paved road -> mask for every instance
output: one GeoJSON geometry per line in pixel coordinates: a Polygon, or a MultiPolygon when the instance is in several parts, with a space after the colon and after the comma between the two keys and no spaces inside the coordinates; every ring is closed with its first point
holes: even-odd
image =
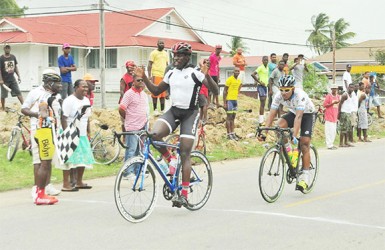
{"type": "Polygon", "coordinates": [[[320,150],[321,168],[318,182],[314,192],[307,195],[294,191],[294,185],[286,185],[284,192],[276,203],[268,204],[260,196],[258,186],[258,174],[259,158],[214,163],[214,187],[210,200],[204,208],[195,212],[174,208],[160,196],[153,214],[144,223],[132,224],[122,219],[115,206],[113,198],[113,188],[114,178],[106,178],[88,181],[95,188],[74,193],[62,193],[58,204],[53,206],[34,206],[31,201],[29,190],[23,190],[0,193],[0,249],[175,249],[340,249],[385,249],[385,139],[366,144],[361,143],[353,148],[344,148],[334,151],[320,150]]]}

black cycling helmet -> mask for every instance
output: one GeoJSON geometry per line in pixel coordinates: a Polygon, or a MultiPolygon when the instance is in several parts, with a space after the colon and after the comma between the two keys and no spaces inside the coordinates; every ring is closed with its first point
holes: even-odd
{"type": "Polygon", "coordinates": [[[295,84],[295,78],[293,76],[289,75],[285,76],[283,76],[279,79],[278,83],[280,88],[281,87],[293,87],[295,84]]]}
{"type": "Polygon", "coordinates": [[[191,55],[192,51],[192,48],[190,44],[183,42],[179,42],[175,44],[172,48],[172,52],[175,53],[179,53],[191,55]]]}
{"type": "Polygon", "coordinates": [[[47,69],[43,71],[43,81],[44,83],[61,82],[62,79],[61,79],[60,75],[53,70],[51,69],[47,69]]]}

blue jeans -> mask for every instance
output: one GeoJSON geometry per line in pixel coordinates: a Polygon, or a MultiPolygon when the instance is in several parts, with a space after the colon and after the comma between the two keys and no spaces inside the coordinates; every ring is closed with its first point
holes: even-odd
{"type": "Polygon", "coordinates": [[[125,161],[132,157],[137,156],[139,153],[138,140],[139,140],[138,136],[134,135],[126,135],[125,139],[125,143],[128,147],[125,152],[125,161]]]}

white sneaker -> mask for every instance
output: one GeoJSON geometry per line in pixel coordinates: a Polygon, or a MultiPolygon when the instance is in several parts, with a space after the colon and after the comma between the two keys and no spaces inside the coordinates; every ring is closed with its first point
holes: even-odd
{"type": "Polygon", "coordinates": [[[51,183],[49,184],[45,187],[45,194],[49,195],[50,196],[56,196],[60,194],[62,192],[59,190],[57,190],[51,183]]]}
{"type": "Polygon", "coordinates": [[[37,197],[37,187],[38,186],[34,185],[31,190],[31,194],[33,201],[34,203],[37,197]]]}

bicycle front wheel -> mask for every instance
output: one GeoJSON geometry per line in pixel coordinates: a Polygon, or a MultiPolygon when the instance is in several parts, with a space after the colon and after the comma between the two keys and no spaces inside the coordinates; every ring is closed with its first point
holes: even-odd
{"type": "Polygon", "coordinates": [[[121,168],[117,176],[115,181],[114,194],[115,202],[119,212],[123,218],[130,222],[136,223],[145,220],[153,211],[158,195],[158,191],[156,187],[156,177],[152,166],[148,165],[144,177],[141,170],[144,163],[143,158],[138,156],[127,160],[121,168]]]}
{"type": "Polygon", "coordinates": [[[267,202],[272,203],[276,201],[280,196],[282,192],[284,187],[285,179],[284,160],[282,155],[276,147],[271,147],[273,148],[268,149],[264,155],[261,162],[260,166],[259,177],[259,184],[260,192],[263,198],[267,202]]]}
{"type": "Polygon", "coordinates": [[[14,129],[13,127],[8,145],[7,154],[7,158],[10,162],[11,161],[13,160],[18,149],[21,135],[20,128],[16,127],[14,129]]]}
{"type": "MultiPolygon", "coordinates": [[[[310,147],[310,168],[309,177],[308,182],[309,180],[308,187],[308,188],[303,190],[302,192],[305,194],[310,193],[313,189],[315,185],[317,178],[319,170],[319,160],[318,153],[316,149],[312,144],[310,147]]],[[[303,160],[301,158],[300,156],[299,161],[303,160]]],[[[302,165],[297,165],[300,166],[302,165]]]]}
{"type": "MultiPolygon", "coordinates": [[[[207,158],[199,151],[192,151],[190,156],[191,162],[191,167],[190,184],[188,194],[188,203],[185,207],[189,210],[193,211],[201,209],[207,202],[210,196],[212,189],[213,179],[213,175],[211,166],[207,158]]],[[[183,168],[178,177],[178,186],[181,188],[178,188],[178,194],[181,195],[182,174],[183,168]]]]}
{"type": "Polygon", "coordinates": [[[95,161],[97,164],[101,164],[108,165],[112,163],[119,157],[120,151],[120,146],[118,142],[116,141],[114,137],[105,137],[107,138],[102,138],[97,141],[93,144],[92,149],[94,155],[95,161]]]}

